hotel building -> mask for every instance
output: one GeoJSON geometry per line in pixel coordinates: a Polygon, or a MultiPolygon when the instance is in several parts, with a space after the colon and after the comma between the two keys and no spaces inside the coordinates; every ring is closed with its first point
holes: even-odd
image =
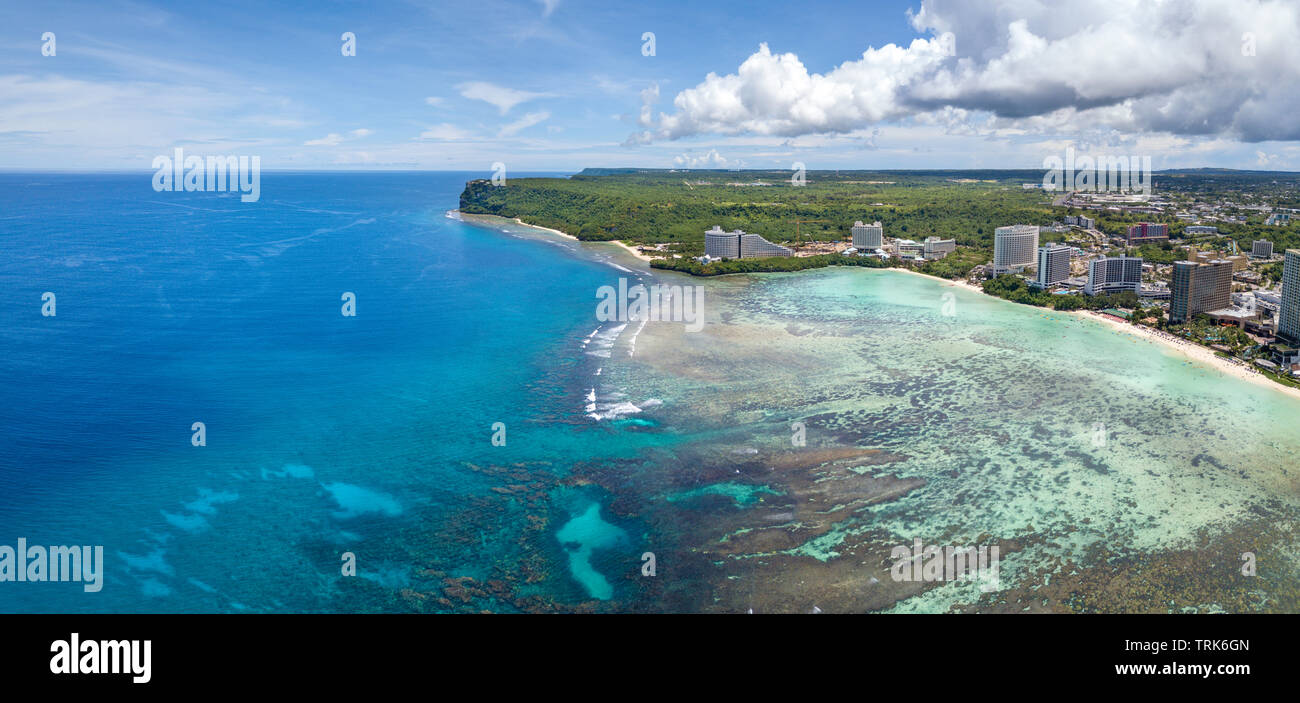
{"type": "Polygon", "coordinates": [[[1232,263],[1225,260],[1214,260],[1203,264],[1184,261],[1174,262],[1171,284],[1171,294],[1169,310],[1169,320],[1171,324],[1181,324],[1193,318],[1196,314],[1225,309],[1231,306],[1232,263]]]}
{"type": "Polygon", "coordinates": [[[1278,319],[1277,334],[1278,339],[1292,345],[1300,345],[1300,249],[1286,249],[1283,269],[1282,292],[1278,319]]]}
{"type": "Polygon", "coordinates": [[[725,232],[717,225],[705,232],[705,252],[708,257],[719,259],[741,259],[794,256],[790,248],[769,242],[759,235],[746,233],[740,230],[725,232]]]}
{"type": "Polygon", "coordinates": [[[1105,257],[1089,261],[1089,273],[1084,292],[1089,296],[1116,292],[1131,291],[1138,294],[1141,289],[1142,258],[1122,256],[1120,257],[1105,257]]]}
{"type": "Polygon", "coordinates": [[[1143,222],[1128,227],[1127,232],[1127,243],[1130,245],[1144,241],[1163,240],[1168,240],[1168,225],[1164,224],[1150,223],[1143,222]]]}
{"type": "Polygon", "coordinates": [[[928,260],[934,260],[943,258],[956,250],[955,239],[949,239],[945,240],[935,236],[930,236],[925,239],[923,243],[923,256],[928,260]]]}
{"type": "Polygon", "coordinates": [[[1035,254],[1038,247],[1039,227],[1031,225],[1014,225],[995,228],[993,272],[996,275],[1021,270],[1035,263],[1035,254]]]}
{"type": "Polygon", "coordinates": [[[1037,271],[1035,282],[1038,288],[1045,288],[1069,279],[1071,248],[1060,244],[1049,244],[1038,248],[1037,271]]]}
{"type": "Polygon", "coordinates": [[[851,229],[853,247],[861,251],[871,252],[883,247],[883,227],[881,222],[877,221],[869,226],[858,220],[851,229]]]}

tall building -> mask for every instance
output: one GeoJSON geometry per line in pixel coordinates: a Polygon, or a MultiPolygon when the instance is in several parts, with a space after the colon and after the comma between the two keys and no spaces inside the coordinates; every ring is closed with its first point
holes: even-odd
{"type": "Polygon", "coordinates": [[[1120,257],[1104,257],[1090,261],[1088,278],[1084,291],[1087,296],[1127,291],[1139,293],[1141,289],[1142,258],[1122,256],[1120,257]]]}
{"type": "Polygon", "coordinates": [[[1300,249],[1286,249],[1283,268],[1282,292],[1278,320],[1277,337],[1283,341],[1292,345],[1300,345],[1300,249]]]}
{"type": "Polygon", "coordinates": [[[883,226],[878,220],[871,225],[867,225],[857,220],[851,229],[853,246],[860,251],[872,252],[883,247],[883,226]]]}
{"type": "Polygon", "coordinates": [[[936,236],[930,236],[925,239],[923,243],[923,252],[924,258],[931,260],[942,259],[948,254],[954,252],[956,248],[955,239],[942,239],[936,236]]]}
{"type": "Polygon", "coordinates": [[[1038,287],[1045,288],[1068,279],[1070,271],[1070,260],[1071,248],[1060,244],[1049,244],[1038,248],[1037,273],[1035,281],[1038,287]]]}
{"type": "Polygon", "coordinates": [[[1065,224],[1078,226],[1082,228],[1089,229],[1095,228],[1095,219],[1081,215],[1067,215],[1065,218],[1065,224]]]}
{"type": "Polygon", "coordinates": [[[789,248],[769,242],[759,235],[736,230],[725,232],[717,225],[705,232],[705,252],[708,257],[722,259],[740,259],[793,256],[793,251],[789,248]]]}
{"type": "Polygon", "coordinates": [[[1221,259],[1199,264],[1187,261],[1178,261],[1173,264],[1169,318],[1171,324],[1180,324],[1189,320],[1197,314],[1231,307],[1232,262],[1221,259]]]}
{"type": "Polygon", "coordinates": [[[1131,245],[1137,243],[1144,241],[1159,240],[1168,240],[1168,224],[1163,224],[1142,222],[1129,227],[1127,231],[1127,243],[1131,245]]]}
{"type": "Polygon", "coordinates": [[[1271,258],[1273,254],[1273,245],[1271,241],[1265,240],[1254,240],[1252,248],[1251,256],[1255,258],[1271,258]]]}
{"type": "Polygon", "coordinates": [[[995,275],[1020,270],[1035,263],[1035,255],[1038,245],[1039,227],[1031,225],[1011,225],[995,229],[993,272],[995,275]]]}
{"type": "Polygon", "coordinates": [[[740,243],[741,259],[753,258],[786,257],[793,257],[793,250],[787,247],[769,242],[761,236],[756,234],[742,233],[740,243]]]}
{"type": "Polygon", "coordinates": [[[715,225],[712,229],[705,231],[705,254],[711,258],[722,259],[740,259],[740,241],[739,230],[731,233],[724,232],[719,226],[715,225]]]}

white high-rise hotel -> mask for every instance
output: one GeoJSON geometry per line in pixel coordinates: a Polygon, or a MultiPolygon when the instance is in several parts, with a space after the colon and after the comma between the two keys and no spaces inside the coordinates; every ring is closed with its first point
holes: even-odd
{"type": "Polygon", "coordinates": [[[870,225],[866,225],[861,221],[856,221],[851,230],[853,246],[859,250],[869,252],[879,249],[883,246],[883,227],[881,222],[877,221],[870,225]]]}
{"type": "Polygon", "coordinates": [[[705,233],[705,247],[706,255],[715,259],[742,259],[793,256],[793,250],[787,247],[769,242],[759,235],[736,230],[725,232],[716,225],[705,233]]]}
{"type": "Polygon", "coordinates": [[[1057,284],[1069,278],[1070,266],[1071,248],[1060,244],[1049,244],[1038,248],[1038,255],[1036,284],[1042,288],[1057,284]]]}
{"type": "Polygon", "coordinates": [[[995,275],[1022,270],[1027,266],[1035,265],[1040,227],[1031,225],[1013,225],[996,228],[995,233],[993,271],[995,275]]]}

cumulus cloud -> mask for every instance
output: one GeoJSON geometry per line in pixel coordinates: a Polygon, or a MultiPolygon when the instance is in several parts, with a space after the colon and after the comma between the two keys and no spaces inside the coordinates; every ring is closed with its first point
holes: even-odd
{"type": "Polygon", "coordinates": [[[739,168],[744,162],[730,162],[715,149],[710,149],[706,154],[695,156],[688,154],[681,154],[674,158],[674,164],[680,167],[695,169],[696,168],[739,168]]]}
{"type": "Polygon", "coordinates": [[[498,108],[500,114],[504,115],[517,105],[547,95],[543,93],[530,92],[501,86],[486,82],[467,82],[456,86],[459,93],[466,98],[484,101],[498,108]]]}
{"type": "Polygon", "coordinates": [[[1300,42],[1300,5],[1289,0],[1169,0],[1161,3],[1148,0],[1018,0],[1000,3],[973,3],[960,0],[927,0],[910,19],[915,29],[932,37],[870,49],[824,74],[810,72],[795,53],[775,53],[764,43],[730,75],[708,74],[700,84],[676,94],[671,111],[649,119],[644,95],[641,124],[646,129],[629,137],[629,143],[676,139],[701,134],[793,136],[848,133],[881,122],[915,118],[944,123],[954,130],[973,128],[1033,132],[1093,130],[1202,136],[1223,135],[1247,141],[1300,139],[1300,120],[1290,119],[1300,108],[1300,42]]]}

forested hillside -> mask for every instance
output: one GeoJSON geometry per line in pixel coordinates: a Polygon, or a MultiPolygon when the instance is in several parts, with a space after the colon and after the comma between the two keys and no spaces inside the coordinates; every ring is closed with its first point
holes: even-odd
{"type": "Polygon", "coordinates": [[[808,172],[805,187],[792,186],[789,171],[648,171],[588,170],[569,178],[513,178],[499,188],[486,181],[471,181],[459,200],[462,212],[518,217],[531,224],[556,228],[586,240],[620,239],[635,244],[675,242],[675,253],[702,254],[704,231],[714,225],[756,233],[776,242],[793,242],[796,220],[822,220],[800,224],[801,238],[822,240],[846,238],[854,221],[883,221],[887,236],[922,240],[929,235],[955,239],[961,245],[989,249],[994,227],[1012,223],[1048,224],[1053,218],[1050,196],[1040,191],[1023,189],[1020,184],[1041,182],[1042,172],[808,172]]]}

